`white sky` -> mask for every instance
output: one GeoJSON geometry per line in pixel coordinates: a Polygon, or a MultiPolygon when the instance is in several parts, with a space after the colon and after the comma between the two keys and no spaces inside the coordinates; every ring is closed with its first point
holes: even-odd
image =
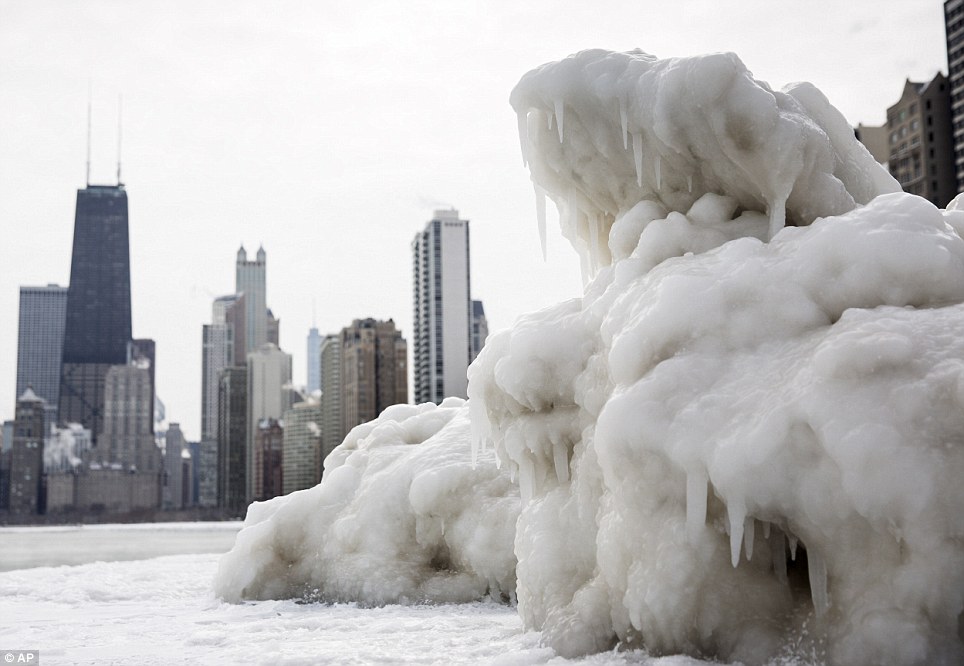
{"type": "Polygon", "coordinates": [[[610,0],[565,3],[548,0],[450,1],[148,2],[0,0],[0,313],[0,420],[14,417],[19,286],[68,283],[76,190],[85,186],[87,81],[94,87],[92,183],[115,183],[117,99],[123,93],[123,177],[129,193],[134,335],[157,340],[157,389],[171,421],[179,421],[189,440],[200,436],[201,324],[209,322],[212,297],[233,292],[235,252],[242,241],[251,253],[263,242],[268,258],[268,304],[281,320],[281,346],[294,356],[295,382],[305,383],[305,342],[314,303],[320,332],[334,332],[359,317],[393,318],[409,338],[412,302],[409,242],[437,207],[453,205],[471,222],[472,296],[483,300],[492,330],[507,327],[521,314],[581,293],[577,256],[554,229],[549,230],[549,262],[541,261],[531,186],[521,159],[508,93],[525,71],[585,48],[643,49],[662,57],[735,50],[757,77],[776,87],[806,79],[820,87],[851,123],[882,124],[886,108],[899,98],[905,78],[924,80],[946,69],[942,3],[938,0],[689,0],[680,3],[610,0]]]}

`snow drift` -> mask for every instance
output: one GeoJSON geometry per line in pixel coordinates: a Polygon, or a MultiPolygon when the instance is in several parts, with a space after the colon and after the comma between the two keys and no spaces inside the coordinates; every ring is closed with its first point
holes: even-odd
{"type": "Polygon", "coordinates": [[[235,548],[222,561],[215,587],[226,599],[296,596],[381,603],[409,600],[447,601],[516,593],[522,621],[564,657],[623,647],[759,663],[794,654],[838,664],[959,664],[964,656],[964,210],[943,210],[905,193],[855,139],[845,120],[812,85],[798,83],[778,93],[755,79],[732,53],[662,61],[644,53],[587,51],[528,73],[512,93],[522,147],[536,189],[539,224],[544,243],[546,195],[556,202],[563,232],[580,254],[588,283],[583,296],[523,317],[509,330],[493,335],[469,371],[469,403],[392,407],[374,422],[355,429],[329,458],[319,487],[251,507],[235,548]]]}
{"type": "Polygon", "coordinates": [[[355,601],[371,605],[397,603],[473,601],[487,596],[498,600],[515,598],[515,559],[512,551],[515,523],[519,510],[518,493],[505,472],[497,469],[491,456],[473,467],[467,408],[462,400],[450,397],[441,405],[397,405],[386,409],[378,419],[354,428],[326,460],[323,481],[316,487],[251,505],[233,549],[220,560],[214,590],[224,600],[296,598],[333,602],[355,601]]]}
{"type": "Polygon", "coordinates": [[[777,93],[753,79],[734,54],[661,61],[643,53],[585,52],[528,73],[510,97],[520,120],[522,148],[534,179],[542,227],[545,192],[557,203],[563,228],[594,278],[583,297],[525,317],[512,329],[492,337],[469,373],[475,435],[518,474],[523,503],[516,539],[519,608],[526,627],[536,628],[561,655],[578,655],[622,644],[661,653],[683,652],[761,663],[801,644],[833,663],[961,664],[964,581],[964,247],[964,212],[939,210],[923,199],[904,194],[855,139],[842,117],[812,85],[799,84],[777,93]]]}

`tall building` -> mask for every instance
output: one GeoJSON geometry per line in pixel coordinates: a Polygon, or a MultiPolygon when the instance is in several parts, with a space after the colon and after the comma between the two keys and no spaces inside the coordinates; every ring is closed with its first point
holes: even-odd
{"type": "Polygon", "coordinates": [[[46,402],[48,411],[48,426],[57,423],[56,411],[59,398],[60,368],[62,359],[68,288],[50,284],[45,287],[20,287],[17,362],[16,395],[20,396],[29,387],[46,402]]]}
{"type": "Polygon", "coordinates": [[[162,508],[169,510],[178,510],[184,508],[183,498],[184,494],[183,464],[182,457],[185,450],[186,441],[178,423],[170,423],[165,436],[164,469],[163,500],[162,508]]]}
{"type": "Polygon", "coordinates": [[[295,405],[284,413],[284,423],[282,465],[283,494],[312,487],[320,481],[321,477],[323,459],[326,454],[322,445],[321,428],[322,413],[319,403],[309,400],[295,405]]]}
{"type": "Polygon", "coordinates": [[[341,399],[345,433],[357,425],[374,419],[388,406],[408,402],[407,387],[407,344],[400,331],[396,330],[393,320],[379,321],[370,318],[354,321],[341,332],[342,372],[341,377],[341,399]]]}
{"type": "Polygon", "coordinates": [[[318,327],[312,326],[307,337],[307,391],[309,395],[321,389],[321,378],[320,349],[322,339],[317,328],[318,327]]]}
{"type": "Polygon", "coordinates": [[[113,186],[88,185],[77,194],[70,277],[66,309],[62,361],[60,377],[58,417],[61,422],[77,422],[90,429],[95,440],[103,429],[104,380],[110,366],[127,362],[128,344],[131,340],[131,309],[127,195],[123,185],[113,186]]]}
{"type": "Polygon", "coordinates": [[[266,254],[263,247],[259,247],[254,261],[248,261],[245,249],[242,245],[237,254],[236,267],[236,293],[244,295],[245,303],[245,352],[249,353],[257,350],[268,341],[268,319],[266,303],[266,254]]]}
{"type": "Polygon", "coordinates": [[[256,471],[254,476],[255,480],[254,500],[263,501],[283,494],[283,450],[284,424],[279,419],[271,418],[265,418],[258,423],[255,432],[253,452],[254,466],[256,471]]]}
{"type": "Polygon", "coordinates": [[[104,465],[120,465],[125,471],[144,473],[152,477],[143,479],[145,483],[154,483],[161,472],[160,455],[153,433],[154,417],[153,384],[149,369],[144,365],[111,365],[105,377],[104,408],[102,426],[98,446],[90,451],[90,458],[104,465]]]}
{"type": "Polygon", "coordinates": [[[248,463],[246,485],[246,499],[248,503],[262,497],[264,488],[263,467],[257,465],[255,459],[255,447],[259,423],[266,419],[281,419],[284,413],[291,405],[289,388],[291,381],[291,356],[270,343],[266,343],[257,350],[248,354],[247,365],[247,457],[248,463]]]}
{"type": "Polygon", "coordinates": [[[342,406],[342,386],[341,381],[342,365],[341,338],[340,334],[330,334],[325,336],[321,343],[320,352],[322,391],[321,400],[322,422],[322,447],[329,452],[343,441],[346,434],[343,421],[342,406]]]}
{"type": "Polygon", "coordinates": [[[904,191],[924,197],[939,207],[945,207],[957,194],[957,177],[955,172],[950,111],[950,87],[944,75],[939,72],[930,82],[906,81],[900,99],[887,111],[888,163],[890,172],[899,182],[904,191]]]}
{"type": "Polygon", "coordinates": [[[44,445],[46,412],[44,400],[28,388],[20,396],[16,404],[14,434],[11,454],[9,478],[9,510],[12,515],[33,515],[44,512],[43,472],[44,445]]]}
{"type": "Polygon", "coordinates": [[[217,454],[218,458],[217,482],[218,486],[218,505],[242,515],[247,504],[246,498],[247,488],[247,370],[245,366],[236,367],[232,366],[222,370],[219,382],[218,416],[219,417],[217,454]]]}
{"type": "Polygon", "coordinates": [[[467,368],[472,354],[469,240],[469,222],[459,218],[458,210],[436,210],[434,216],[412,242],[414,280],[413,345],[413,372],[415,403],[440,402],[447,396],[467,397],[467,368]]]}
{"type": "Polygon", "coordinates": [[[470,363],[474,361],[481,351],[488,336],[489,331],[482,301],[476,300],[472,300],[472,350],[470,363]]]}
{"type": "Polygon", "coordinates": [[[948,82],[950,98],[950,108],[953,139],[953,158],[956,182],[954,188],[956,192],[964,192],[964,0],[946,0],[944,4],[945,26],[948,66],[948,82]]]}

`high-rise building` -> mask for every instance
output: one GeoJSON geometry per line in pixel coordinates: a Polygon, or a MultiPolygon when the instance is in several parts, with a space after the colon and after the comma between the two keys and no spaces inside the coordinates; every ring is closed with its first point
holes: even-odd
{"type": "Polygon", "coordinates": [[[218,435],[218,471],[217,475],[218,491],[218,505],[242,515],[247,504],[246,498],[247,488],[247,368],[243,366],[238,367],[232,366],[221,371],[219,385],[218,414],[219,418],[218,435]]]}
{"type": "Polygon", "coordinates": [[[470,361],[472,363],[481,351],[488,336],[489,331],[482,301],[476,300],[472,300],[472,351],[470,361]]]}
{"type": "Polygon", "coordinates": [[[374,419],[386,408],[392,405],[407,402],[407,344],[400,331],[396,330],[393,320],[382,321],[369,318],[355,321],[341,332],[342,373],[341,378],[341,399],[345,433],[357,425],[374,419]]]}
{"type": "Polygon", "coordinates": [[[42,487],[45,427],[46,417],[45,401],[28,388],[19,396],[16,406],[14,432],[10,463],[9,508],[10,513],[16,515],[32,515],[44,512],[44,496],[42,487]]]}
{"type": "Polygon", "coordinates": [[[309,395],[321,389],[321,378],[320,349],[322,339],[317,328],[318,327],[312,326],[307,337],[307,391],[309,395]]]}
{"type": "Polygon", "coordinates": [[[236,293],[244,295],[245,303],[245,352],[249,353],[257,350],[268,341],[268,319],[266,303],[266,254],[263,247],[259,247],[254,261],[248,261],[246,251],[242,245],[237,254],[236,267],[236,293]]]}
{"type": "Polygon", "coordinates": [[[284,425],[279,419],[271,418],[265,418],[258,423],[255,432],[253,451],[253,455],[255,471],[255,495],[254,500],[263,501],[283,494],[283,449],[284,425]]]}
{"type": "Polygon", "coordinates": [[[957,190],[950,111],[950,86],[943,74],[939,73],[929,82],[906,81],[901,98],[887,110],[888,162],[890,172],[900,183],[904,191],[924,197],[939,207],[944,207],[956,196],[957,190]]]}
{"type": "Polygon", "coordinates": [[[98,446],[90,452],[91,459],[106,465],[121,465],[125,471],[144,473],[152,476],[144,479],[144,483],[154,483],[161,472],[160,452],[155,443],[153,430],[154,418],[153,384],[149,370],[145,365],[111,365],[105,377],[104,412],[98,446]]]}
{"type": "Polygon", "coordinates": [[[184,494],[182,453],[184,453],[186,441],[178,423],[170,423],[165,436],[164,469],[163,500],[163,508],[169,510],[176,510],[184,508],[183,498],[184,494]]]}
{"type": "Polygon", "coordinates": [[[322,445],[321,426],[322,415],[319,403],[309,400],[295,405],[284,413],[284,426],[282,464],[283,494],[312,487],[320,481],[325,452],[322,445]]]}
{"type": "Polygon", "coordinates": [[[45,287],[20,287],[17,362],[16,395],[20,396],[29,386],[35,394],[46,402],[48,411],[48,427],[57,422],[56,411],[59,399],[60,369],[62,359],[68,288],[50,284],[45,287]]]}
{"type": "Polygon", "coordinates": [[[343,441],[346,434],[343,421],[342,404],[342,386],[341,382],[342,368],[341,334],[330,334],[325,336],[321,343],[320,354],[322,390],[321,400],[322,422],[322,445],[324,450],[329,452],[343,441]]]}
{"type": "Polygon", "coordinates": [[[946,0],[944,4],[945,27],[948,67],[948,82],[950,98],[950,109],[953,138],[953,158],[956,182],[954,188],[956,192],[964,192],[964,0],[946,0]]]}
{"type": "Polygon", "coordinates": [[[263,467],[257,465],[254,454],[259,423],[265,419],[281,419],[284,413],[291,405],[289,387],[291,380],[291,356],[270,343],[266,343],[257,350],[248,354],[247,365],[247,449],[248,471],[246,482],[246,499],[248,503],[262,497],[264,489],[263,467]]]}
{"type": "Polygon", "coordinates": [[[458,210],[435,210],[434,218],[415,237],[412,243],[414,279],[413,346],[413,378],[416,403],[441,401],[448,396],[467,397],[467,368],[472,355],[469,241],[469,222],[459,218],[458,210]]]}
{"type": "Polygon", "coordinates": [[[95,446],[98,435],[103,429],[104,380],[110,366],[127,362],[128,344],[131,340],[131,309],[127,195],[123,185],[111,186],[90,185],[78,191],[74,229],[70,279],[68,290],[59,392],[58,418],[62,422],[76,422],[91,430],[95,446]]]}

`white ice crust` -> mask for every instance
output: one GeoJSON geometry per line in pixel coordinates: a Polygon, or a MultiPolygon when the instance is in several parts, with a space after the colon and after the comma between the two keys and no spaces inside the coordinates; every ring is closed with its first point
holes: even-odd
{"type": "Polygon", "coordinates": [[[907,193],[866,153],[841,115],[808,83],[777,92],[755,80],[732,53],[662,61],[646,54],[587,51],[527,73],[511,95],[535,188],[540,231],[545,238],[545,196],[559,207],[562,230],[580,253],[588,283],[583,296],[522,317],[511,329],[492,335],[469,372],[469,403],[391,408],[375,422],[356,428],[328,460],[320,486],[252,507],[234,550],[222,560],[216,588],[227,599],[300,596],[379,603],[412,600],[447,601],[516,593],[522,620],[562,656],[578,656],[618,646],[759,664],[801,655],[814,662],[840,664],[964,664],[964,209],[957,201],[945,211],[907,193]]]}
{"type": "Polygon", "coordinates": [[[855,139],[841,116],[814,87],[801,83],[779,93],[754,80],[733,54],[661,61],[645,54],[587,51],[528,73],[511,94],[537,194],[547,193],[559,207],[563,228],[594,277],[583,297],[522,318],[514,328],[491,337],[470,372],[469,396],[480,449],[492,448],[518,474],[523,504],[516,537],[519,609],[524,621],[563,655],[577,655],[623,645],[762,663],[804,643],[829,663],[923,664],[964,662],[961,634],[964,587],[964,285],[964,212],[939,210],[924,199],[904,194],[855,139]]]}
{"type": "Polygon", "coordinates": [[[515,562],[512,547],[519,506],[518,492],[505,471],[497,470],[492,457],[472,464],[467,407],[461,399],[449,398],[441,405],[397,405],[386,409],[378,419],[356,427],[326,460],[323,481],[316,487],[251,505],[234,548],[220,560],[214,590],[224,600],[296,598],[331,602],[354,601],[370,605],[426,602],[465,602],[486,598],[514,600],[515,562]]]}

